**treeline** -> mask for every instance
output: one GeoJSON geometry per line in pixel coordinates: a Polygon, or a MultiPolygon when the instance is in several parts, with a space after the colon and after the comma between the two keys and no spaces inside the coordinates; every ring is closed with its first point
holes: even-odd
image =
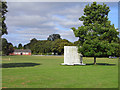
{"type": "Polygon", "coordinates": [[[34,38],[31,40],[30,41],[28,44],[24,45],[23,46],[20,42],[18,45],[19,46],[13,46],[13,44],[8,42],[5,38],[2,38],[2,54],[5,55],[10,55],[8,54],[14,52],[14,49],[30,49],[32,53],[32,54],[39,55],[52,55],[50,54],[56,55],[60,55],[64,54],[64,46],[76,46],[79,42],[77,41],[73,43],[65,39],[62,39],[60,35],[58,34],[51,34],[53,35],[48,35],[50,36],[46,39],[48,40],[38,40],[35,38],[34,38]]]}
{"type": "MultiPolygon", "coordinates": [[[[58,34],[51,34],[53,35],[48,35],[50,36],[46,39],[48,40],[38,40],[34,38],[31,40],[29,41],[31,42],[23,46],[24,49],[30,49],[32,53],[32,54],[39,55],[52,55],[50,54],[56,55],[60,55],[64,54],[64,46],[72,46],[76,45],[71,42],[65,39],[62,39],[60,35],[58,34]]],[[[20,47],[20,44],[19,45],[20,47]]]]}
{"type": "Polygon", "coordinates": [[[27,44],[22,47],[25,49],[30,49],[32,52],[32,54],[49,55],[54,54],[54,55],[59,54],[57,55],[62,55],[64,52],[64,46],[73,46],[76,44],[72,44],[74,43],[67,41],[69,40],[63,39],[57,39],[53,41],[49,40],[38,40],[34,38],[34,39],[31,40],[30,43],[27,44]]]}
{"type": "MultiPolygon", "coordinates": [[[[14,49],[30,49],[32,52],[32,54],[39,55],[48,55],[55,54],[53,55],[57,54],[60,55],[64,54],[64,46],[77,46],[79,43],[79,45],[82,44],[78,41],[76,41],[73,43],[65,39],[63,39],[59,38],[54,40],[55,41],[49,40],[38,40],[34,38],[31,40],[29,41],[31,42],[23,46],[22,46],[21,42],[18,46],[13,46],[13,44],[9,42],[4,38],[2,38],[2,55],[10,55],[8,54],[14,52],[14,49]]],[[[119,56],[120,54],[120,46],[119,47],[116,51],[117,51],[116,54],[116,56],[119,56]]],[[[119,44],[120,44],[120,40],[119,39],[119,44]]]]}
{"type": "Polygon", "coordinates": [[[38,40],[34,38],[31,40],[29,41],[31,42],[23,46],[24,49],[30,49],[32,52],[32,54],[47,55],[51,55],[52,54],[56,55],[60,55],[64,54],[64,46],[74,46],[75,44],[65,39],[62,39],[60,35],[58,34],[51,34],[53,35],[48,35],[50,36],[46,39],[48,40],[38,40]]]}
{"type": "MultiPolygon", "coordinates": [[[[0,51],[0,55],[2,53],[2,55],[9,55],[9,53],[13,53],[15,49],[24,49],[22,46],[22,44],[19,44],[17,48],[17,46],[13,46],[13,44],[12,43],[7,41],[8,40],[4,38],[0,38],[0,41],[2,41],[2,50],[0,50],[1,51],[2,51],[1,53],[0,51]]],[[[1,46],[0,45],[0,47],[1,47],[1,46]]]]}
{"type": "MultiPolygon", "coordinates": [[[[62,39],[59,34],[51,34],[53,35],[48,35],[50,36],[46,39],[48,40],[38,40],[35,38],[34,38],[31,40],[30,41],[28,44],[22,46],[21,42],[18,46],[13,46],[13,44],[8,42],[5,38],[2,38],[2,55],[10,55],[8,54],[14,52],[14,49],[30,49],[32,53],[32,54],[39,55],[52,55],[50,54],[59,55],[63,55],[64,53],[64,46],[77,46],[77,45],[81,46],[81,42],[79,40],[74,42],[74,43],[71,42],[65,39],[62,39]]],[[[120,54],[120,45],[118,49],[116,49],[116,55],[114,56],[119,56],[120,54]]],[[[120,38],[118,43],[120,44],[120,38]]]]}

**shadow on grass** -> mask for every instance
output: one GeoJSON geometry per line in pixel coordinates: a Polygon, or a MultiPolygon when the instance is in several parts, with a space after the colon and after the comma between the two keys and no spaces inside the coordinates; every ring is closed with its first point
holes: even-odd
{"type": "Polygon", "coordinates": [[[32,67],[37,65],[41,65],[37,63],[4,63],[6,64],[2,64],[2,68],[9,68],[22,67],[32,67]]]}
{"type": "MultiPolygon", "coordinates": [[[[96,65],[100,65],[109,66],[115,66],[117,64],[113,64],[103,63],[96,63],[96,65]]],[[[94,63],[88,63],[90,64],[85,64],[88,65],[94,65],[94,63]]]]}

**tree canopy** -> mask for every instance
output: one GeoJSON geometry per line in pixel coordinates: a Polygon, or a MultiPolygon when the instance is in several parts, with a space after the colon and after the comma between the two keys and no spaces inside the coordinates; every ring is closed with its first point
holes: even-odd
{"type": "Polygon", "coordinates": [[[73,31],[76,37],[79,37],[79,41],[81,42],[81,47],[79,47],[78,51],[84,55],[85,56],[93,56],[94,58],[94,64],[96,64],[96,57],[103,56],[116,55],[116,49],[118,48],[119,44],[117,43],[118,41],[118,34],[119,34],[115,28],[113,23],[111,26],[111,21],[108,20],[108,14],[110,10],[108,6],[107,5],[103,3],[103,5],[98,4],[95,2],[93,2],[90,6],[89,4],[85,6],[84,11],[84,15],[79,18],[80,21],[83,21],[83,26],[79,27],[77,28],[79,29],[77,29],[73,27],[71,28],[73,31]]]}
{"type": "Polygon", "coordinates": [[[23,49],[21,42],[18,46],[18,49],[23,49]]]}
{"type": "Polygon", "coordinates": [[[10,52],[11,54],[14,50],[12,43],[10,43],[4,38],[2,38],[2,55],[9,55],[10,52]]]}
{"type": "Polygon", "coordinates": [[[6,19],[5,15],[8,11],[7,10],[7,3],[1,0],[0,1],[0,17],[1,15],[0,20],[0,27],[1,25],[0,30],[0,37],[4,34],[8,34],[7,29],[7,27],[5,23],[5,19],[6,19]]]}
{"type": "Polygon", "coordinates": [[[50,36],[46,39],[50,41],[55,41],[57,39],[61,39],[61,36],[58,34],[51,34],[53,35],[48,35],[50,36]]]}
{"type": "MultiPolygon", "coordinates": [[[[55,35],[57,34],[53,34],[52,39],[48,40],[50,39],[46,40],[38,40],[34,38],[29,42],[31,43],[29,43],[25,45],[24,44],[24,49],[31,49],[33,55],[34,54],[52,54],[52,53],[61,55],[62,54],[64,53],[64,46],[70,46],[74,45],[74,44],[65,39],[61,39],[59,34],[55,35]]],[[[51,37],[49,34],[50,38],[51,38],[51,37]]]]}
{"type": "Polygon", "coordinates": [[[56,53],[60,54],[58,55],[64,54],[64,46],[74,46],[74,44],[65,39],[59,39],[55,40],[55,41],[52,46],[52,52],[56,53]]]}

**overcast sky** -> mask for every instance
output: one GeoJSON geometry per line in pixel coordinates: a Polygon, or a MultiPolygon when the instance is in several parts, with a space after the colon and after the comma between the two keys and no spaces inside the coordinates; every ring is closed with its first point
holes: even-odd
{"type": "MultiPolygon", "coordinates": [[[[6,22],[8,29],[8,35],[3,35],[3,37],[7,39],[9,42],[13,43],[14,46],[19,44],[20,43],[24,44],[22,45],[29,43],[29,41],[33,38],[35,38],[39,40],[46,40],[49,35],[52,34],[60,34],[63,39],[67,39],[72,42],[76,41],[79,39],[75,37],[73,31],[69,28],[74,27],[78,28],[77,27],[82,25],[82,22],[78,20],[83,14],[83,10],[86,4],[87,6],[88,2],[83,2],[85,3],[79,2],[43,2],[8,2],[8,12],[6,16],[6,22]]],[[[110,7],[109,20],[111,20],[111,24],[114,24],[117,29],[118,27],[118,5],[117,1],[116,3],[110,2],[112,3],[106,3],[108,7],[109,6],[110,7]]]]}

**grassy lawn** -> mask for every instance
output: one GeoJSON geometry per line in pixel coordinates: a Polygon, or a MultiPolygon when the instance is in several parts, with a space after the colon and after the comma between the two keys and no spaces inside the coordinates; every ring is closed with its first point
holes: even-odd
{"type": "Polygon", "coordinates": [[[85,66],[61,66],[60,63],[63,63],[64,59],[64,57],[63,56],[5,56],[3,57],[2,80],[2,87],[11,88],[117,88],[118,86],[118,59],[99,58],[97,58],[97,63],[99,63],[99,65],[93,65],[90,63],[93,63],[93,58],[83,58],[83,62],[89,64],[85,66]],[[9,57],[10,57],[10,61],[9,58],[9,57]]]}

